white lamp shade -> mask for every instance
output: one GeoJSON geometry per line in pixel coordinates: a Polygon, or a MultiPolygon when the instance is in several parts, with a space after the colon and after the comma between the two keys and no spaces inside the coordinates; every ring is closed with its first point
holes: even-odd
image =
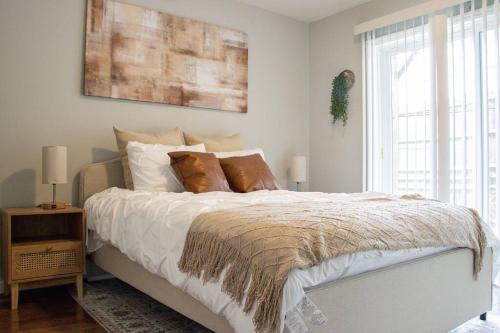
{"type": "Polygon", "coordinates": [[[67,148],[63,146],[44,146],[42,149],[42,158],[43,162],[42,171],[43,174],[42,179],[43,184],[67,184],[67,148]]]}
{"type": "Polygon", "coordinates": [[[294,182],[306,182],[307,178],[306,156],[295,156],[292,158],[292,162],[290,172],[290,180],[294,182]]]}

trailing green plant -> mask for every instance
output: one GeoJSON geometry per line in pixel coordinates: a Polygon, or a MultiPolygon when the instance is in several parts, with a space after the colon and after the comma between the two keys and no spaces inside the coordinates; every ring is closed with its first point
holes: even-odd
{"type": "Polygon", "coordinates": [[[332,82],[331,101],[330,112],[333,117],[333,124],[335,124],[337,120],[342,120],[344,127],[348,117],[347,113],[347,109],[349,100],[349,95],[348,93],[350,88],[347,75],[345,71],[335,77],[332,82]]]}

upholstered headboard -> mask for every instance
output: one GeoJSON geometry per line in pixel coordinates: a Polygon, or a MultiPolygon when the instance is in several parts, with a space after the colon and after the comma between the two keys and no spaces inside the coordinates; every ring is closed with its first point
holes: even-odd
{"type": "Polygon", "coordinates": [[[87,199],[94,194],[102,191],[108,188],[114,187],[125,188],[123,173],[123,171],[120,158],[92,164],[86,166],[81,169],[80,173],[79,196],[79,206],[82,207],[87,199]]]}

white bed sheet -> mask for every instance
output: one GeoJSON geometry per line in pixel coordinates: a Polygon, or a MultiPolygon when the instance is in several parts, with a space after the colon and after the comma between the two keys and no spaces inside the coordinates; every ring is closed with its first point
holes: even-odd
{"type": "MultiPolygon", "coordinates": [[[[181,256],[186,236],[192,221],[201,213],[228,208],[238,207],[266,202],[275,202],[290,203],[304,201],[343,201],[362,200],[373,194],[332,194],[308,192],[272,191],[262,191],[245,194],[222,192],[214,192],[201,194],[134,191],[112,188],[92,196],[85,204],[90,232],[88,248],[91,253],[104,243],[108,243],[116,247],[123,253],[149,271],[166,279],[173,285],[183,290],[201,302],[215,313],[223,315],[238,333],[255,332],[252,320],[253,313],[245,314],[240,306],[221,290],[221,279],[217,282],[210,282],[204,285],[199,279],[189,277],[178,270],[177,263],[181,256]]],[[[297,318],[298,306],[305,296],[304,289],[332,281],[448,250],[448,248],[427,248],[396,251],[372,251],[355,253],[337,257],[305,270],[297,269],[291,272],[284,287],[282,313],[282,331],[295,332],[301,331],[301,325],[289,325],[285,328],[285,313],[290,318],[297,318]]]]}

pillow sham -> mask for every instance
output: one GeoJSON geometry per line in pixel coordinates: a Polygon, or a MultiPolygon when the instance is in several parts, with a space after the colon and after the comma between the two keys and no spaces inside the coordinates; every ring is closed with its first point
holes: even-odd
{"type": "Polygon", "coordinates": [[[224,158],[219,159],[219,162],[223,170],[230,187],[235,192],[245,193],[262,190],[277,190],[281,189],[276,179],[268,166],[260,154],[253,154],[253,155],[224,158]]]}
{"type": "Polygon", "coordinates": [[[171,159],[171,165],[187,191],[195,193],[199,193],[215,191],[223,191],[230,192],[231,190],[221,167],[219,161],[213,153],[187,152],[172,152],[168,153],[171,159]]]}
{"type": "Polygon", "coordinates": [[[134,189],[133,182],[128,160],[127,149],[127,145],[129,141],[136,141],[141,143],[152,144],[156,143],[160,144],[176,146],[185,144],[181,128],[176,128],[168,131],[157,133],[143,133],[127,131],[113,127],[122,164],[125,184],[126,188],[132,190],[134,189]]]}
{"type": "Polygon", "coordinates": [[[187,133],[184,133],[184,137],[187,145],[205,144],[206,152],[221,152],[236,151],[241,149],[240,134],[235,134],[231,136],[226,137],[222,136],[208,137],[199,136],[187,133]]]}
{"type": "Polygon", "coordinates": [[[264,152],[261,148],[257,148],[255,149],[251,149],[234,151],[222,152],[214,152],[215,156],[220,159],[221,158],[225,158],[239,156],[246,156],[256,154],[260,154],[263,159],[265,160],[264,152]]]}
{"type": "Polygon", "coordinates": [[[205,152],[205,148],[203,144],[188,146],[183,145],[179,146],[174,146],[158,144],[145,144],[134,141],[130,141],[127,146],[128,161],[132,176],[133,184],[135,190],[159,191],[172,192],[181,192],[185,189],[176,175],[170,164],[169,152],[182,151],[205,152]]]}

